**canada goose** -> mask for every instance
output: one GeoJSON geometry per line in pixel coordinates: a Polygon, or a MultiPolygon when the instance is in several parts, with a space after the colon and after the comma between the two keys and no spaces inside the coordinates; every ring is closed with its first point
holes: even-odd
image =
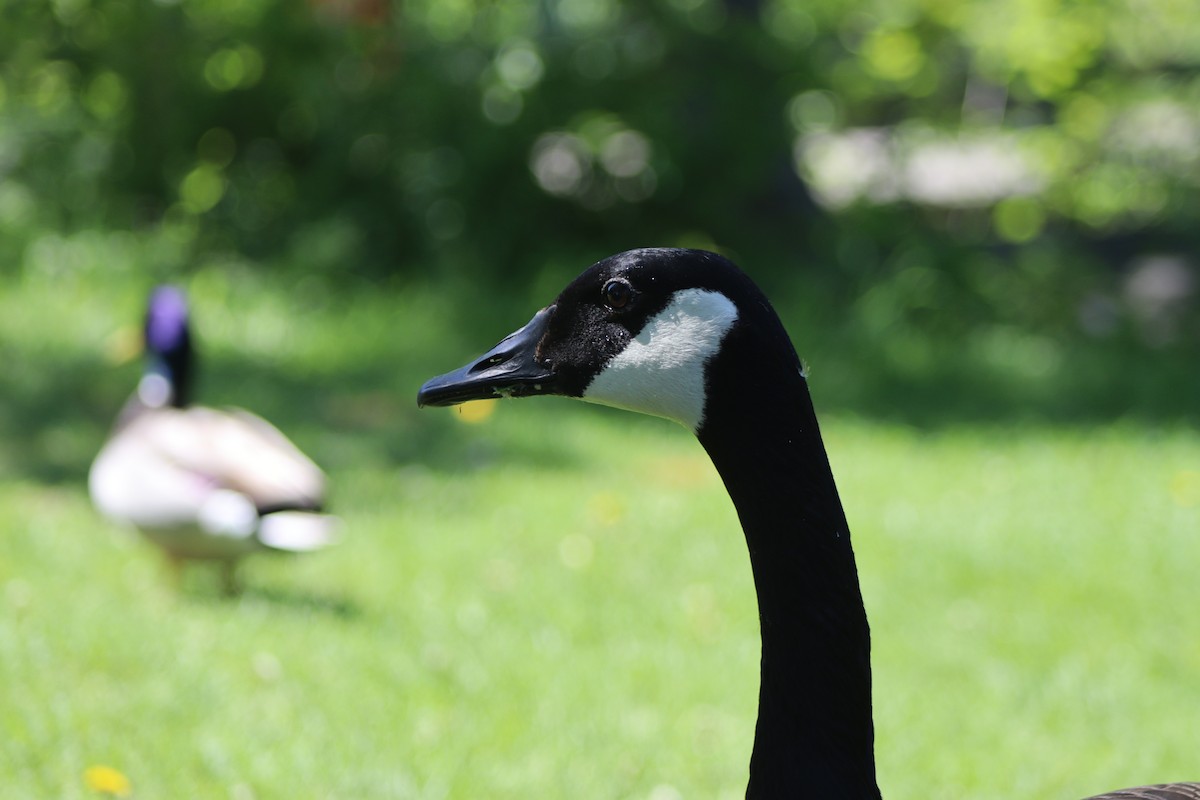
{"type": "Polygon", "coordinates": [[[318,549],[332,542],[337,520],[320,512],[324,501],[324,476],[317,466],[271,424],[247,411],[233,408],[221,410],[191,405],[193,355],[186,299],[175,287],[159,287],[150,296],[143,331],[148,364],[135,392],[126,403],[89,471],[89,491],[94,504],[105,516],[133,526],[163,550],[177,570],[186,559],[219,562],[226,590],[233,591],[236,562],[243,556],[260,550],[297,552],[318,549]]]}
{"type": "MultiPolygon", "coordinates": [[[[750,763],[747,798],[880,798],[874,764],[869,631],[846,521],[818,427],[804,371],[784,327],[763,294],[737,267],[721,256],[696,250],[642,249],[614,255],[591,266],[528,323],[471,364],[425,383],[418,393],[418,405],[451,405],[472,399],[557,394],[673,419],[692,431],[709,454],[737,510],[747,542],[758,599],[762,647],[758,720],[750,763]]],[[[1173,784],[1112,793],[1104,798],[1200,799],[1200,784],[1173,784]]]]}

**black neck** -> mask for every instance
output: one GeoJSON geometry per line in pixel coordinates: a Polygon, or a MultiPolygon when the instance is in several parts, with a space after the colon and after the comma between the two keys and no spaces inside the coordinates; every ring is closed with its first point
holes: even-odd
{"type": "Polygon", "coordinates": [[[747,798],[879,798],[874,765],[868,628],[848,529],[805,382],[793,355],[771,366],[758,359],[718,358],[710,367],[710,386],[734,387],[734,391],[710,397],[699,438],[720,473],[739,515],[749,549],[759,606],[762,646],[759,710],[747,798]]]}
{"type": "Polygon", "coordinates": [[[183,345],[171,351],[159,355],[150,369],[160,372],[169,382],[171,389],[169,405],[175,408],[185,408],[192,403],[193,354],[190,344],[185,338],[183,345]]]}

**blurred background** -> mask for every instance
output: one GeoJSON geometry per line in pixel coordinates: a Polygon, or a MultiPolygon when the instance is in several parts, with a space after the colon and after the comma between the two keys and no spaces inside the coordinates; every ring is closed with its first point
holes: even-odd
{"type": "Polygon", "coordinates": [[[306,0],[59,0],[5,4],[0,38],[0,289],[39,279],[151,282],[250,273],[303,299],[434,286],[463,299],[445,310],[487,338],[547,301],[565,280],[599,257],[638,245],[684,245],[719,249],[735,259],[777,297],[805,355],[823,377],[821,400],[839,406],[900,417],[1195,418],[1200,384],[1194,358],[1200,337],[1197,206],[1200,184],[1200,7],[1183,0],[1077,3],[1060,0],[851,2],[815,0],[510,0],[306,0]]]}
{"type": "Polygon", "coordinates": [[[1193,779],[1197,650],[1194,553],[1200,498],[1196,427],[1200,410],[1200,3],[1177,0],[0,0],[0,687],[0,759],[18,796],[126,794],[220,797],[741,797],[752,728],[758,657],[754,598],[735,516],[699,447],[661,422],[549,400],[458,413],[415,409],[417,386],[490,347],[596,259],[637,246],[716,248],[741,265],[771,296],[805,359],[851,519],[875,634],[881,782],[888,797],[990,797],[1033,796],[1077,796],[1149,780],[1193,779]],[[226,603],[204,588],[175,593],[150,548],[102,521],[86,500],[86,470],[139,374],[139,329],[149,288],[167,280],[188,290],[200,352],[198,400],[241,405],[269,418],[327,470],[347,540],[326,555],[248,564],[246,594],[226,603]]]}

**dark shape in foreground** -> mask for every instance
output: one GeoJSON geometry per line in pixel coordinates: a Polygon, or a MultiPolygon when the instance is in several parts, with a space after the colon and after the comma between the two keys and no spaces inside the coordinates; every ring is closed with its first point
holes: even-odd
{"type": "MultiPolygon", "coordinates": [[[[846,520],[822,441],[802,367],[789,338],[767,299],[739,269],[722,257],[698,250],[646,249],[617,254],[590,267],[526,325],[473,363],[426,383],[418,393],[419,405],[447,405],[483,398],[557,393],[674,419],[695,433],[719,472],[739,514],[749,550],[759,603],[762,649],[759,713],[746,796],[754,798],[879,798],[874,765],[869,632],[846,520]]],[[[1170,784],[1103,795],[1107,799],[1200,800],[1199,784],[1170,784]]]]}
{"type": "Polygon", "coordinates": [[[136,390],[125,405],[109,437],[91,466],[88,485],[94,505],[108,517],[132,526],[163,550],[177,570],[187,560],[213,561],[221,565],[226,591],[234,591],[236,562],[244,556],[257,551],[298,552],[319,549],[333,542],[337,519],[320,512],[324,502],[324,477],[320,469],[278,430],[263,419],[239,408],[215,409],[190,404],[194,361],[186,301],[180,290],[161,286],[150,296],[144,332],[148,363],[136,390]]]}

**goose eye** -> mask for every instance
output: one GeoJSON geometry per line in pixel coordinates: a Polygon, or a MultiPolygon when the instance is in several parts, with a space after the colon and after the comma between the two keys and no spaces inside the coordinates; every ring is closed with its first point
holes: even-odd
{"type": "Polygon", "coordinates": [[[633,290],[626,281],[613,279],[607,282],[603,289],[604,302],[612,309],[620,309],[626,306],[632,298],[633,290]]]}

